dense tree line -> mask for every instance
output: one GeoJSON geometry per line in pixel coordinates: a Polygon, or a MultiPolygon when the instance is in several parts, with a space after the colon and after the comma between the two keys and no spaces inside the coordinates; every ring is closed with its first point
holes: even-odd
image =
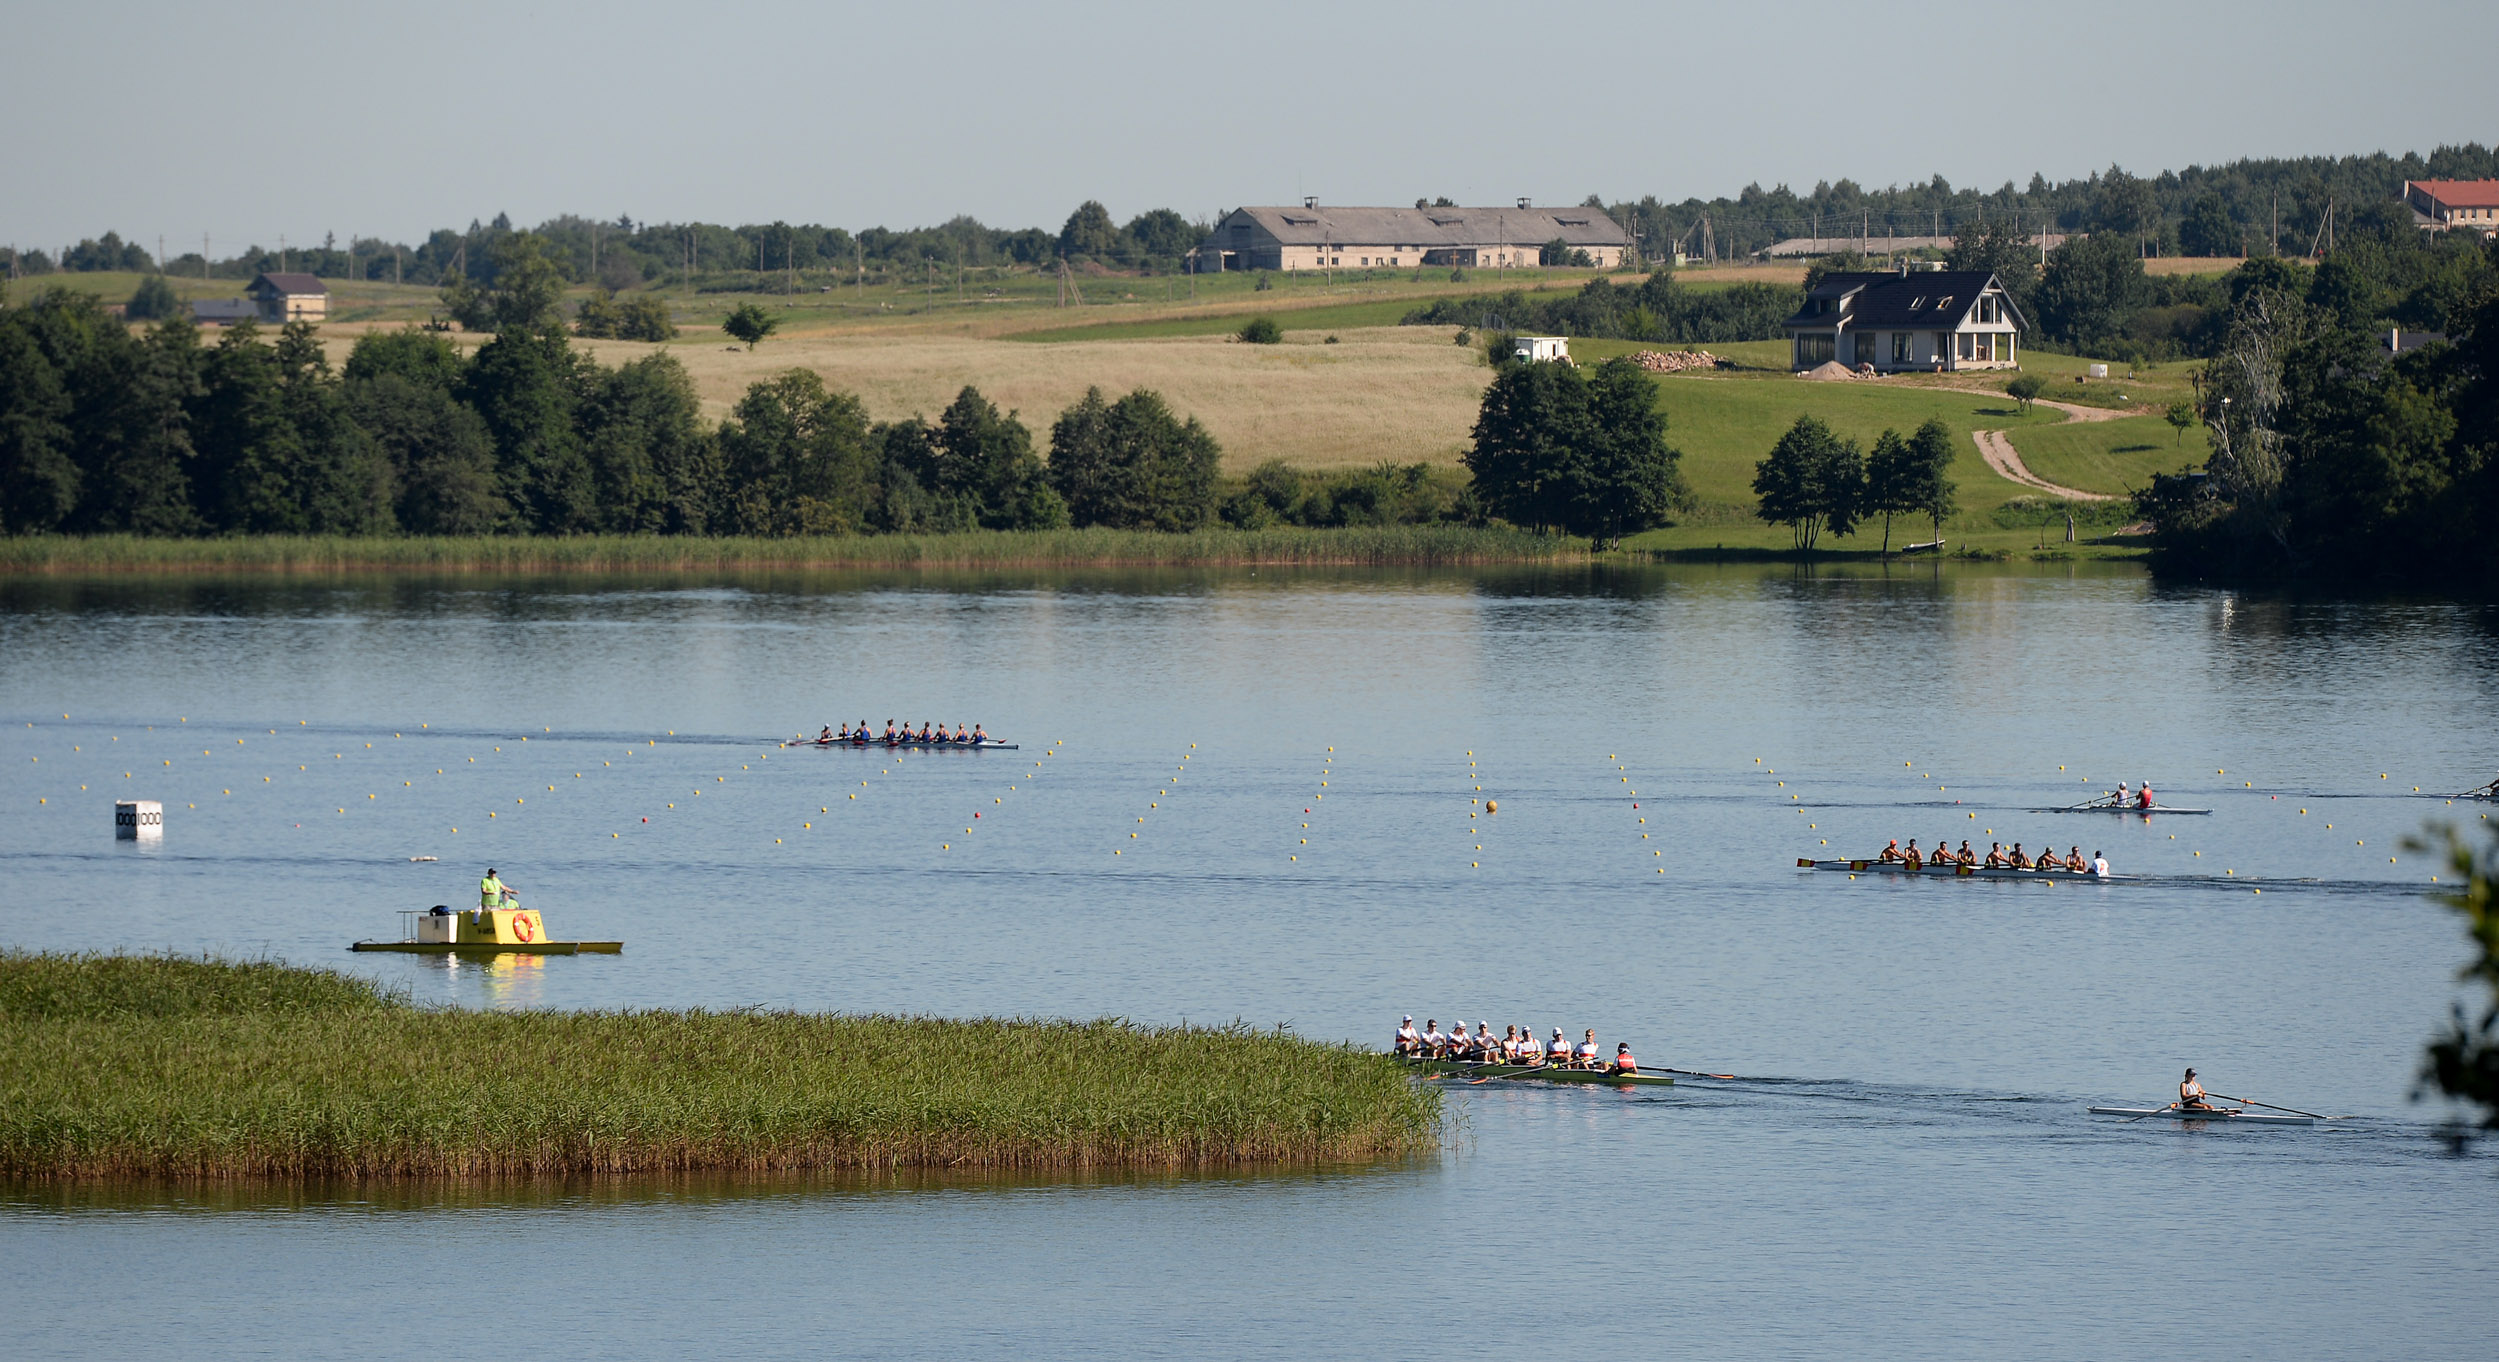
{"type": "Polygon", "coordinates": [[[1484,510],[1516,524],[1586,536],[1602,545],[1665,523],[1670,513],[1690,502],[1679,468],[1680,453],[1665,442],[1666,423],[1654,378],[1628,359],[1616,358],[1587,371],[1566,361],[1505,364],[1487,389],[1464,461],[1484,510]]]}
{"type": "Polygon", "coordinates": [[[1736,195],[1667,203],[1652,196],[1607,204],[1593,194],[1587,200],[1639,235],[1646,255],[1667,257],[1676,246],[1698,254],[1704,217],[1719,259],[1741,258],[1792,236],[1865,237],[1876,251],[1889,236],[1953,235],[1997,222],[2029,235],[2045,224],[2054,233],[2112,232],[2134,241],[2143,253],[2171,255],[2305,254],[2323,234],[2331,211],[2339,240],[2342,225],[2395,208],[2403,180],[2499,178],[2499,151],[2471,143],[2418,153],[2247,159],[2138,177],[2118,167],[2054,184],[2037,173],[2022,187],[2009,180],[1994,189],[1952,185],[1939,175],[1922,184],[1869,189],[1845,178],[1819,183],[1807,192],[1750,185],[1736,195]]]}
{"type": "Polygon", "coordinates": [[[2499,518],[2499,241],[2477,247],[2483,262],[2474,294],[2445,306],[2449,340],[2394,354],[2383,341],[2389,299],[2369,261],[2332,256],[2316,268],[2279,260],[2250,260],[2226,278],[2221,343],[2199,375],[2195,413],[2207,431],[2211,451],[2202,475],[2160,480],[2142,501],[2156,528],[2160,566],[2169,571],[2216,575],[2401,580],[2476,590],[2499,585],[2499,561],[2489,550],[2499,518]]]}
{"type": "Polygon", "coordinates": [[[1491,330],[1688,344],[1781,338],[1781,323],[1802,305],[1800,288],[1749,282],[1724,288],[1695,288],[1678,284],[1671,271],[1660,269],[1635,284],[1624,285],[1600,276],[1573,294],[1550,296],[1515,292],[1442,299],[1407,313],[1404,324],[1456,325],[1491,330]]]}
{"type": "Polygon", "coordinates": [[[1929,419],[1907,438],[1888,428],[1879,435],[1871,451],[1862,454],[1855,442],[1835,435],[1820,419],[1804,415],[1777,441],[1768,456],[1757,464],[1753,487],[1758,499],[1756,515],[1766,522],[1790,527],[1797,550],[1811,553],[1824,535],[1847,536],[1878,516],[1883,523],[1883,551],[1889,552],[1894,516],[1925,516],[1939,539],[1942,522],[1954,510],[1956,485],[1945,475],[1954,457],[1953,436],[1940,420],[1929,419]]]}
{"type": "Polygon", "coordinates": [[[92,294],[59,288],[0,310],[0,532],[257,533],[852,533],[1104,526],[1182,531],[1215,523],[1222,510],[1218,445],[1202,426],[1144,390],[1113,399],[1094,389],[1053,422],[1045,462],[1028,427],[968,386],[934,421],[871,422],[861,402],[799,369],[753,385],[724,422],[706,422],[686,370],[665,352],[606,367],[573,347],[566,329],[532,307],[518,270],[482,306],[508,321],[471,354],[438,332],[415,329],[364,335],[335,370],[310,324],[292,323],[273,336],[240,324],[209,345],[184,313],[137,330],[108,315],[92,294]]]}

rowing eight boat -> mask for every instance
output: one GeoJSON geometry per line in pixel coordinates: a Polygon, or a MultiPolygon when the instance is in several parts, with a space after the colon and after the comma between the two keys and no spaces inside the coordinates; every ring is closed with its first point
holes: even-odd
{"type": "Polygon", "coordinates": [[[2260,1114],[2238,1109],[2193,1110],[2176,1107],[2149,1109],[2093,1106],[2088,1109],[2091,1114],[2117,1116],[2140,1119],[2165,1118],[2186,1121],[2211,1121],[2238,1124],[2305,1126],[2315,1124],[2315,1119],[2309,1116],[2260,1114]]]}
{"type": "Polygon", "coordinates": [[[1675,1082],[1670,1075],[1646,1073],[1617,1075],[1603,1069],[1575,1069],[1546,1065],[1525,1065],[1430,1059],[1401,1055],[1392,1057],[1402,1064],[1422,1072],[1427,1077],[1449,1076],[1473,1079],[1512,1079],[1563,1083],[1634,1086],[1671,1086],[1675,1082]]]}
{"type": "Polygon", "coordinates": [[[2060,868],[2049,870],[1960,865],[1951,863],[1923,865],[1914,869],[1901,862],[1874,860],[1819,860],[1799,858],[1796,866],[1803,869],[1943,878],[2107,883],[2121,877],[2102,878],[2090,871],[2076,872],[2060,868]]]}
{"type": "Polygon", "coordinates": [[[981,750],[1020,750],[1020,745],[990,741],[975,743],[950,740],[896,740],[872,739],[864,741],[836,739],[784,741],[782,747],[882,749],[908,748],[976,751],[981,750]]]}

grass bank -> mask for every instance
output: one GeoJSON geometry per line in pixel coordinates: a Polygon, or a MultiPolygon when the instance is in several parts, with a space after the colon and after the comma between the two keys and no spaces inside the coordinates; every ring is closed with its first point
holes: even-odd
{"type": "Polygon", "coordinates": [[[540,1176],[706,1170],[1171,1168],[1249,1163],[1360,1161],[1432,1151],[1442,1133],[1439,1100],[1381,1057],[1250,1028],[1144,1027],[1116,1021],[1069,1022],[705,1011],[487,1013],[416,1007],[349,976],[270,963],[0,952],[0,1175],[22,1178],[540,1176]]]}
{"type": "Polygon", "coordinates": [[[955,534],[746,538],[672,536],[414,537],[256,536],[202,539],[42,536],[0,538],[0,574],[220,571],[317,572],[368,570],[467,572],[677,572],[756,568],[1099,566],[1445,566],[1549,561],[1585,558],[1584,542],[1517,530],[1435,526],[1392,526],[1375,528],[1214,530],[1182,535],[1100,529],[1030,532],[976,531],[955,534]]]}

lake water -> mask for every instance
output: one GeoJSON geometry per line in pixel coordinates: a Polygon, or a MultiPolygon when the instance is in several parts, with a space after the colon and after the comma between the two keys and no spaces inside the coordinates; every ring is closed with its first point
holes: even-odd
{"type": "Polygon", "coordinates": [[[2484,1357],[2499,1158],[2445,1154],[2435,1106],[2409,1100],[2421,1043],[2443,1023],[2466,942],[2399,843],[2433,817],[2483,827],[2483,807],[2431,798],[2492,776],[2499,610],[2425,600],[2273,597],[2157,586],[2129,568],[1988,569],[1909,568],[751,575],[677,587],[645,580],[0,580],[0,943],[265,954],[350,968],[429,999],[481,1007],[741,1006],[1283,1023],[1316,1037],[1383,1044],[1402,1013],[1630,1039],[1644,1062],[1744,1076],[1631,1094],[1499,1083],[1453,1091],[1454,1147],[1422,1165],[1203,1177],[629,1182],[623,1185],[226,1192],[20,1188],[0,1199],[0,1279],[10,1356],[1620,1357],[1629,1355],[2112,1356],[2202,1340],[2199,1355],[2484,1357]],[[564,937],[624,939],[623,955],[460,965],[343,950],[399,931],[398,909],[463,903],[490,864],[564,937]],[[2140,883],[2059,887],[1801,873],[1793,861],[1940,837],[2095,849],[2140,883]],[[2088,1117],[2089,1103],[2158,1104],[2189,1063],[2218,1091],[2361,1118],[2336,1129],[2207,1130],[2088,1117]],[[903,755],[774,747],[802,727],[975,719],[1022,750],[903,755]],[[2164,800],[2216,812],[2154,821],[2032,813],[2148,776],[2164,800]],[[165,801],[161,844],[113,840],[115,797],[165,801]]]}

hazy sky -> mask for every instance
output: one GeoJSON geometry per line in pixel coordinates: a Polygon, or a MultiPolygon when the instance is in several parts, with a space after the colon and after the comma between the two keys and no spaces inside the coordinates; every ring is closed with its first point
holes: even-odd
{"type": "Polygon", "coordinates": [[[0,240],[49,249],[108,229],[179,254],[210,233],[217,252],[354,233],[405,239],[504,211],[525,224],[559,213],[909,227],[966,212],[994,225],[1056,227],[1082,198],[1102,198],[1120,219],[1163,205],[1195,218],[1243,202],[1399,203],[1444,193],[1464,203],[1702,196],[1848,176],[1872,187],[1943,175],[1957,184],[2074,176],[2115,162],[2141,172],[2255,155],[2393,151],[2499,138],[2499,3],[2044,4],[1406,4],[1125,5],[1073,0],[1050,4],[538,4],[87,3],[11,9],[0,68],[0,240]]]}

